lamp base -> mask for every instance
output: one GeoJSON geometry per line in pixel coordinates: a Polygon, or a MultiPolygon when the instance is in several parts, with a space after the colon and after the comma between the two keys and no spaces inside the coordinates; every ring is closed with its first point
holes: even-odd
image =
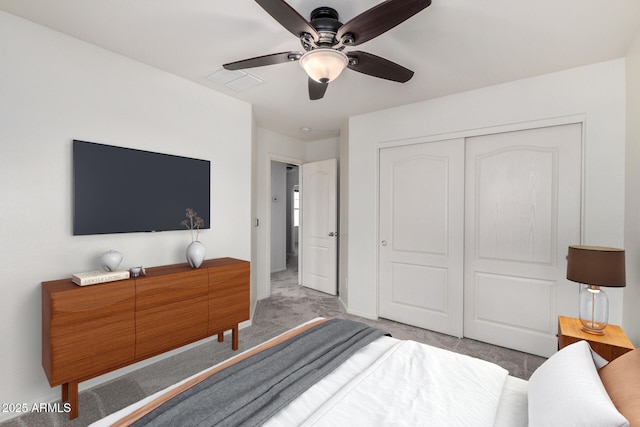
{"type": "Polygon", "coordinates": [[[580,300],[579,313],[580,321],[583,326],[582,330],[590,334],[597,335],[604,335],[604,330],[608,323],[608,298],[605,292],[595,285],[589,285],[580,292],[580,300]]]}
{"type": "Polygon", "coordinates": [[[590,334],[596,335],[600,335],[600,336],[604,335],[604,329],[599,328],[596,326],[595,328],[587,325],[583,325],[582,330],[583,331],[590,334]]]}

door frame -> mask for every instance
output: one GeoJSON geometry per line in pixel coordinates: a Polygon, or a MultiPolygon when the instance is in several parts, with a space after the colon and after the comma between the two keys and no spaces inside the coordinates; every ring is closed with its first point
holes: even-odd
{"type": "MultiPolygon", "coordinates": [[[[268,197],[265,199],[268,204],[264,211],[266,216],[264,223],[266,227],[270,230],[271,224],[271,213],[270,204],[272,199],[271,184],[271,165],[273,161],[292,164],[298,166],[298,173],[301,174],[301,165],[306,162],[298,158],[287,157],[273,153],[268,153],[267,157],[268,159],[269,171],[266,175],[267,179],[268,197]]],[[[270,231],[265,234],[265,258],[264,269],[262,273],[265,279],[262,291],[258,290],[259,295],[271,296],[271,240],[270,231]]],[[[302,273],[301,256],[301,248],[299,243],[298,264],[298,284],[302,273]]],[[[303,223],[300,224],[299,232],[302,232],[303,223]]],[[[303,191],[302,186],[299,191],[303,191]]]]}
{"type": "Polygon", "coordinates": [[[580,162],[581,166],[580,189],[580,219],[579,232],[580,236],[578,244],[583,244],[585,232],[585,138],[586,114],[575,114],[566,116],[500,125],[486,127],[405,139],[379,142],[377,145],[376,186],[376,278],[375,289],[376,315],[378,319],[380,312],[380,282],[380,238],[380,207],[381,175],[380,171],[381,149],[432,142],[460,138],[465,138],[547,127],[574,124],[581,124],[583,131],[581,137],[581,157],[580,162]]]}

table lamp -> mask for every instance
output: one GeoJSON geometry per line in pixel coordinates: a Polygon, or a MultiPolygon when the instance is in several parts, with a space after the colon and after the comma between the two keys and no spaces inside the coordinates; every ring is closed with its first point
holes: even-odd
{"type": "Polygon", "coordinates": [[[608,323],[609,307],[608,298],[600,287],[625,287],[625,254],[623,249],[595,246],[585,246],[573,245],[569,247],[567,262],[567,279],[576,282],[586,285],[580,292],[579,301],[579,317],[585,332],[602,336],[608,323]]]}

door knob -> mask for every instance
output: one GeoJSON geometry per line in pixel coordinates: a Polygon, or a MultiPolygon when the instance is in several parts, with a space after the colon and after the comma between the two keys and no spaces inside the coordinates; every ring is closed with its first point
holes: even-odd
{"type": "Polygon", "coordinates": [[[388,242],[386,240],[382,240],[382,243],[381,241],[382,246],[387,246],[388,242]]]}

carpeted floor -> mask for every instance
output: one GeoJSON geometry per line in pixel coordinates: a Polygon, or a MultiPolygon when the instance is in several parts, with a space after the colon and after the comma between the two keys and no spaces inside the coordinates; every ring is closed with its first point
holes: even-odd
{"type": "MultiPolygon", "coordinates": [[[[297,268],[293,262],[290,269],[272,275],[272,296],[258,302],[252,325],[239,331],[239,351],[246,350],[299,324],[316,317],[332,317],[353,319],[375,326],[390,333],[398,339],[410,339],[487,360],[502,366],[514,376],[527,379],[545,359],[540,357],[468,339],[460,339],[383,319],[374,321],[347,314],[336,297],[302,287],[297,285],[297,268]]],[[[212,340],[171,357],[142,368],[109,382],[80,392],[79,418],[69,421],[67,414],[45,413],[31,413],[0,423],[0,427],[85,426],[167,386],[234,355],[230,345],[230,336],[222,343],[212,340]]]]}

